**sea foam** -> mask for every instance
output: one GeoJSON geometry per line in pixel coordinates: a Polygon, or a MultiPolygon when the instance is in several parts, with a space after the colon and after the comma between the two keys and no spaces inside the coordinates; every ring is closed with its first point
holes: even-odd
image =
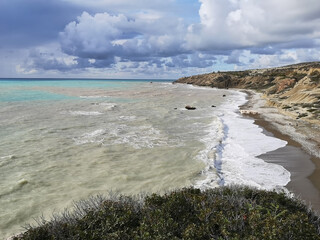
{"type": "Polygon", "coordinates": [[[69,112],[71,115],[80,116],[93,116],[102,115],[103,113],[96,111],[71,111],[69,112]]]}
{"type": "Polygon", "coordinates": [[[220,185],[241,184],[248,185],[263,189],[272,189],[283,188],[290,180],[290,173],[286,169],[279,165],[263,161],[258,156],[285,146],[288,143],[273,137],[266,136],[261,128],[254,124],[254,120],[244,118],[239,114],[238,106],[246,102],[244,93],[236,92],[229,96],[226,102],[217,108],[217,116],[212,123],[211,132],[204,140],[209,141],[205,150],[200,153],[207,165],[207,169],[203,172],[208,176],[205,180],[199,181],[196,185],[202,188],[212,187],[215,185],[220,185]],[[216,175],[216,181],[213,181],[214,177],[214,171],[216,175]]]}

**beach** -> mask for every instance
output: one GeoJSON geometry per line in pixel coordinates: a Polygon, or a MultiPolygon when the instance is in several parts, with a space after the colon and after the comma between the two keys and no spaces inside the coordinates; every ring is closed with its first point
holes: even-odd
{"type": "Polygon", "coordinates": [[[267,162],[281,165],[291,173],[291,180],[285,187],[297,197],[303,200],[306,204],[311,206],[313,210],[320,212],[320,159],[316,150],[312,152],[311,146],[318,144],[319,139],[316,131],[312,135],[309,133],[315,131],[315,127],[309,130],[306,124],[301,127],[308,130],[304,133],[309,142],[304,141],[305,138],[297,138],[298,133],[294,133],[291,128],[292,135],[289,130],[278,126],[282,125],[287,125],[299,129],[299,125],[303,124],[302,122],[295,119],[289,118],[276,108],[274,107],[269,107],[265,105],[266,100],[262,99],[260,95],[253,91],[245,91],[248,95],[248,102],[244,105],[240,107],[245,117],[253,118],[256,124],[262,128],[264,134],[278,138],[287,142],[286,146],[259,156],[262,159],[267,162]],[[268,112],[274,117],[267,116],[268,112]]]}

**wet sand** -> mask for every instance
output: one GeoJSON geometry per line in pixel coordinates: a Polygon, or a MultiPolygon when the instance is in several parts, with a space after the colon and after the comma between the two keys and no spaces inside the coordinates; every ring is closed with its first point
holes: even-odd
{"type": "MultiPolygon", "coordinates": [[[[243,115],[254,119],[256,124],[261,127],[266,135],[275,137],[288,142],[286,146],[259,156],[259,157],[267,162],[278,164],[287,169],[291,174],[291,181],[285,187],[297,197],[305,201],[306,205],[311,205],[312,209],[320,213],[320,159],[309,154],[302,148],[301,144],[293,140],[291,136],[282,133],[273,126],[270,122],[265,120],[260,114],[247,114],[243,115]]],[[[249,102],[240,108],[242,109],[251,109],[250,97],[252,93],[246,92],[248,95],[249,102]]]]}
{"type": "Polygon", "coordinates": [[[268,153],[264,154],[259,157],[267,162],[273,163],[281,165],[288,170],[291,174],[291,181],[286,185],[287,189],[294,193],[298,197],[305,201],[307,205],[311,204],[312,208],[320,213],[320,159],[309,155],[301,147],[301,145],[293,140],[288,136],[281,133],[272,127],[268,122],[256,115],[254,118],[256,124],[263,128],[266,135],[273,136],[288,142],[288,144],[284,147],[268,153]]]}

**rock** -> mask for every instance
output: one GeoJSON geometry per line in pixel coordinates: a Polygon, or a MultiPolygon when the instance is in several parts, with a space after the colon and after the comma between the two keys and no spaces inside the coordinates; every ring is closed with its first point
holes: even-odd
{"type": "Polygon", "coordinates": [[[174,110],[177,110],[177,108],[174,108],[174,110]]]}
{"type": "Polygon", "coordinates": [[[213,105],[210,107],[214,107],[213,108],[217,106],[213,105]]]}
{"type": "MultiPolygon", "coordinates": [[[[299,115],[294,113],[295,108],[302,108],[306,112],[310,112],[308,116],[301,115],[298,117],[312,124],[320,125],[320,112],[312,109],[316,108],[320,109],[320,61],[318,62],[313,62],[297,64],[274,68],[239,71],[217,72],[197,75],[181,78],[176,81],[178,83],[182,83],[191,84],[199,86],[205,86],[215,88],[225,88],[251,89],[260,92],[267,101],[267,106],[275,107],[282,111],[283,106],[286,111],[293,111],[288,116],[295,118],[299,115]],[[307,104],[309,106],[303,106],[307,104]],[[290,108],[284,106],[290,106],[290,108]]],[[[226,92],[222,91],[221,97],[229,98],[226,92]]]]}
{"type": "Polygon", "coordinates": [[[251,110],[240,110],[241,115],[242,114],[246,114],[251,115],[249,114],[253,115],[257,115],[259,113],[257,111],[251,110]]]}
{"type": "Polygon", "coordinates": [[[188,110],[195,110],[197,108],[189,105],[188,105],[184,107],[188,110]]]}

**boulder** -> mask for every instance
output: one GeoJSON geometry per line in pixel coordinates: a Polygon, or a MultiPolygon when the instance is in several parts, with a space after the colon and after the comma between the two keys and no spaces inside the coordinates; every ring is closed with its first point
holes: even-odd
{"type": "Polygon", "coordinates": [[[197,108],[189,105],[188,105],[184,107],[188,110],[195,110],[197,108]]]}

